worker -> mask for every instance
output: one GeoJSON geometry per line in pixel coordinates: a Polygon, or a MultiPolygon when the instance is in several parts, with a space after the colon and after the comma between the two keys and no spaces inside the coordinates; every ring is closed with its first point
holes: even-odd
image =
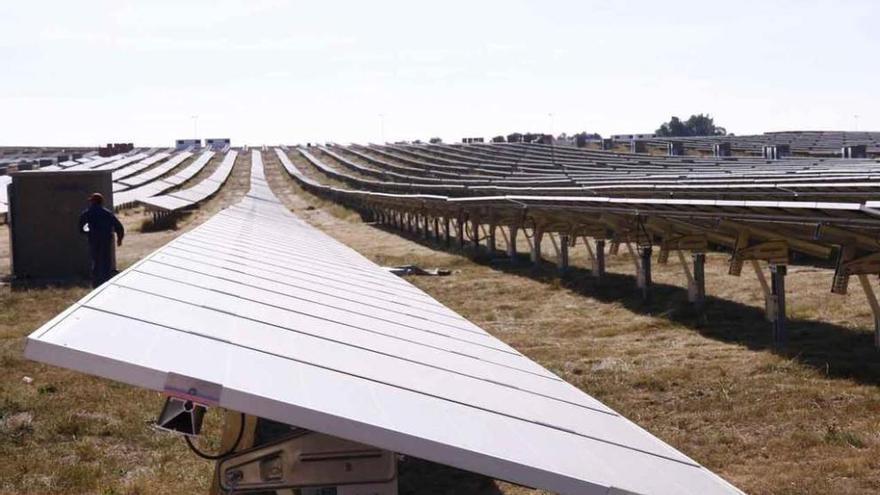
{"type": "Polygon", "coordinates": [[[121,246],[125,232],[123,226],[113,213],[103,206],[104,198],[100,193],[94,193],[89,196],[90,206],[80,214],[79,229],[83,234],[87,232],[92,266],[93,287],[98,287],[113,276],[114,256],[112,245],[114,232],[115,232],[117,246],[121,246]],[[83,229],[86,225],[88,230],[83,229]]]}

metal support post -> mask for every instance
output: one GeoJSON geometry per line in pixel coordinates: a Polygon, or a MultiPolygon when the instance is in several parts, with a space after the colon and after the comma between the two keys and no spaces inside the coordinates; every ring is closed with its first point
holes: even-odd
{"type": "Polygon", "coordinates": [[[771,288],[761,267],[759,262],[756,260],[749,260],[755,272],[762,289],[765,300],[765,316],[767,320],[771,322],[774,321],[775,315],[775,305],[773,301],[771,288]]]}
{"type": "Polygon", "coordinates": [[[466,243],[465,236],[465,223],[467,223],[460,218],[456,222],[457,236],[459,247],[460,249],[464,249],[466,243]]]}
{"type": "Polygon", "coordinates": [[[568,235],[560,235],[559,244],[559,250],[558,257],[557,261],[560,272],[564,273],[568,270],[569,266],[569,249],[571,241],[571,237],[568,235]]]}
{"type": "Polygon", "coordinates": [[[490,256],[494,254],[497,248],[496,239],[497,225],[491,222],[488,226],[487,247],[487,251],[489,252],[490,256]]]}
{"type": "Polygon", "coordinates": [[[508,227],[509,234],[506,248],[507,248],[507,256],[513,260],[517,257],[517,251],[516,240],[519,228],[512,225],[508,227]]]}
{"type": "Polygon", "coordinates": [[[605,273],[605,239],[596,239],[596,243],[593,264],[592,269],[594,277],[598,280],[604,279],[605,273]]]}
{"type": "Polygon", "coordinates": [[[471,221],[472,243],[475,250],[479,250],[480,242],[480,224],[478,220],[475,219],[471,221]]]}
{"type": "Polygon", "coordinates": [[[541,243],[544,234],[540,227],[535,227],[533,231],[531,251],[531,262],[536,266],[540,264],[541,260],[541,243]]]}
{"type": "Polygon", "coordinates": [[[771,280],[771,293],[774,300],[770,301],[774,304],[773,337],[774,342],[778,345],[784,345],[787,341],[786,316],[785,291],[785,285],[786,265],[770,264],[771,280]]]}
{"type": "Polygon", "coordinates": [[[680,248],[677,252],[679,260],[687,278],[688,286],[688,299],[696,308],[701,308],[705,299],[705,253],[692,253],[693,263],[693,271],[689,267],[683,252],[680,248]]]}
{"type": "Polygon", "coordinates": [[[874,329],[875,333],[874,337],[875,347],[880,347],[880,304],[878,301],[875,293],[866,274],[859,274],[858,277],[860,283],[864,291],[872,312],[874,323],[874,329]]]}
{"type": "Polygon", "coordinates": [[[637,280],[637,285],[641,290],[643,299],[645,300],[649,299],[650,294],[651,276],[651,269],[652,247],[650,246],[640,248],[640,255],[641,261],[639,264],[639,268],[637,280]]]}
{"type": "Polygon", "coordinates": [[[698,308],[702,308],[705,302],[706,291],[705,290],[705,253],[693,253],[693,284],[689,285],[689,300],[698,308]]]}

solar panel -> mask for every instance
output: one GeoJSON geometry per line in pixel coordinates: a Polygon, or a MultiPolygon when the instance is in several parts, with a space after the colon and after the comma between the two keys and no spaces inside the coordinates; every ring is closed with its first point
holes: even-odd
{"type": "Polygon", "coordinates": [[[156,179],[166,174],[183,162],[188,155],[184,153],[179,154],[167,162],[136,176],[114,183],[114,194],[118,185],[127,186],[135,186],[130,189],[126,189],[115,195],[116,209],[129,207],[139,201],[158,195],[187,181],[199,173],[208,163],[214,155],[214,151],[205,151],[196,158],[191,164],[172,175],[161,179],[156,179]]]}
{"type": "Polygon", "coordinates": [[[615,493],[740,493],[736,488],[419,290],[294,216],[277,200],[265,180],[260,152],[252,151],[251,192],[241,201],[150,255],[93,292],[29,336],[25,353],[29,358],[155,390],[165,390],[170,376],[221,385],[221,394],[204,399],[227,408],[515,482],[568,494],[615,493]]]}
{"type": "Polygon", "coordinates": [[[155,211],[171,212],[191,207],[215,194],[227,180],[234,166],[238,152],[234,150],[229,150],[216,170],[208,177],[191,187],[162,195],[139,199],[140,203],[155,211]]]}

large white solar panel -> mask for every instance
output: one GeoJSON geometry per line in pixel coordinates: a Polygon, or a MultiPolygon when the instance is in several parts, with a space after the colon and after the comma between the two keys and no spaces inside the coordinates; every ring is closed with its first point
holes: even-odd
{"type": "Polygon", "coordinates": [[[206,382],[222,386],[219,396],[207,399],[227,408],[515,482],[568,494],[616,493],[699,494],[740,493],[736,488],[419,290],[294,216],[277,200],[265,180],[260,152],[253,151],[252,189],[245,199],[161,248],[93,292],[29,336],[25,353],[29,358],[160,391],[165,390],[170,376],[188,377],[194,385],[206,382]]]}

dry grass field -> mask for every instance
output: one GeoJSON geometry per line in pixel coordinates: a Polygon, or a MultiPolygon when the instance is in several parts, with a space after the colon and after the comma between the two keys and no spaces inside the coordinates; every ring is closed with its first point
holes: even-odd
{"type": "MultiPolygon", "coordinates": [[[[572,252],[573,270],[562,279],[551,264],[539,268],[470,256],[360,222],[357,214],[304,193],[285,175],[273,154],[264,152],[268,180],[281,199],[303,218],[382,265],[412,264],[453,269],[449,277],[413,277],[410,281],[538,362],[635,421],[751,494],[880,493],[880,355],[872,346],[870,310],[856,285],[847,297],[830,295],[831,270],[791,266],[788,280],[791,341],[786,351],[774,351],[761,307],[763,302],[755,275],[744,270],[742,278],[728,277],[726,255],[709,255],[706,268],[709,298],[705,312],[699,315],[688,308],[681,269],[674,264],[654,266],[654,298],[644,304],[635,292],[632,260],[625,254],[608,257],[608,276],[600,285],[590,278],[582,246],[572,252]]],[[[23,337],[88,291],[87,287],[12,289],[0,288],[0,493],[200,493],[207,488],[212,466],[190,454],[178,438],[156,432],[149,426],[162,404],[158,394],[23,360],[23,337]]],[[[525,494],[533,491],[409,459],[402,464],[401,493],[465,494],[525,494]]],[[[144,213],[134,210],[124,216],[126,225],[132,232],[119,257],[125,266],[237,199],[246,188],[249,163],[243,153],[229,183],[218,196],[171,231],[137,232],[144,213]]],[[[0,231],[0,268],[9,271],[6,230],[0,231]]],[[[216,416],[209,430],[216,432],[216,416]]]]}

